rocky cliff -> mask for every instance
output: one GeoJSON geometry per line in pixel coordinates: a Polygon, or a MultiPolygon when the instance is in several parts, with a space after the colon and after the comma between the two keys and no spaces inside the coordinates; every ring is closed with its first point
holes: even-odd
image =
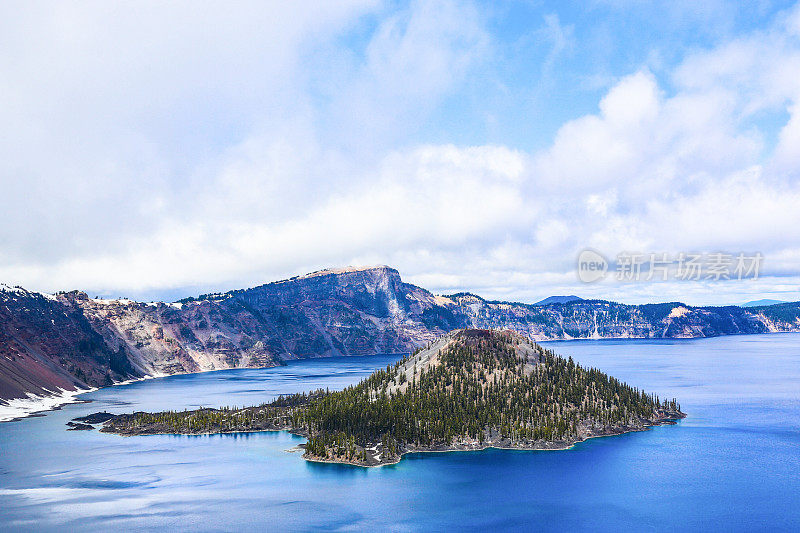
{"type": "Polygon", "coordinates": [[[69,300],[27,291],[23,289],[4,286],[0,288],[0,399],[23,398],[29,393],[39,396],[51,394],[59,389],[74,391],[76,387],[103,386],[138,374],[130,365],[126,354],[116,351],[106,344],[101,336],[92,326],[80,306],[73,305],[69,300]]]}
{"type": "Polygon", "coordinates": [[[382,266],[327,270],[247,289],[186,299],[176,303],[144,303],[127,300],[92,299],[80,291],[46,295],[19,288],[0,287],[0,399],[21,398],[29,394],[43,395],[61,389],[97,387],[132,378],[231,368],[276,366],[285,360],[314,357],[408,352],[448,331],[464,327],[510,329],[536,340],[586,338],[679,338],[800,330],[800,302],[758,307],[694,307],[679,303],[634,306],[599,300],[578,300],[540,305],[488,301],[467,292],[443,297],[402,281],[397,270],[382,266]]]}

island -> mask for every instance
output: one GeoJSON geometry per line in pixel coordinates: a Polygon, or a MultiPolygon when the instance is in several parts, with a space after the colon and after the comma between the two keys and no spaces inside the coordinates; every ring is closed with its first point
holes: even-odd
{"type": "Polygon", "coordinates": [[[123,435],[176,434],[205,434],[285,430],[307,438],[303,456],[305,460],[375,466],[397,463],[405,453],[440,451],[481,450],[489,447],[528,450],[561,450],[591,438],[645,430],[655,425],[672,424],[686,416],[675,399],[665,400],[626,384],[596,369],[584,367],[537,344],[526,337],[508,330],[462,329],[450,333],[342,391],[316,391],[285,396],[259,406],[116,415],[104,421],[101,431],[123,435]]]}

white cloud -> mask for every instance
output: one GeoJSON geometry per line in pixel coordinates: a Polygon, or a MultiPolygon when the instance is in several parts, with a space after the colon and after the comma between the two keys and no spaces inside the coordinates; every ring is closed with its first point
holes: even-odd
{"type": "MultiPolygon", "coordinates": [[[[327,266],[357,263],[391,263],[409,279],[442,291],[467,289],[492,297],[531,300],[559,292],[626,299],[683,299],[684,294],[702,301],[769,288],[768,282],[746,286],[652,286],[578,285],[572,269],[579,250],[590,245],[610,255],[626,250],[675,252],[697,250],[763,251],[776,291],[784,290],[799,264],[800,200],[800,86],[792,73],[800,70],[796,9],[767,29],[691,55],[673,72],[655,73],[645,67],[619,79],[597,103],[598,111],[564,123],[548,147],[530,154],[504,145],[464,146],[413,142],[430,114],[491,55],[492,43],[478,11],[470,5],[417,3],[397,10],[367,1],[318,7],[279,5],[226,13],[191,11],[186,4],[153,14],[148,4],[131,14],[104,3],[84,11],[8,13],[4,20],[28,18],[39,30],[34,39],[5,24],[0,67],[14,82],[0,87],[0,96],[16,104],[0,108],[0,132],[11,141],[0,146],[0,177],[6,210],[0,214],[0,280],[46,290],[80,287],[94,291],[135,293],[201,285],[222,288],[248,285],[327,266]],[[753,118],[765,111],[786,113],[773,148],[753,118]],[[350,29],[366,38],[361,48],[343,42],[350,29]]],[[[572,37],[555,17],[546,21],[561,54],[572,37]]]]}
{"type": "Polygon", "coordinates": [[[650,124],[657,116],[660,104],[657,84],[653,76],[649,72],[643,71],[623,79],[615,86],[609,92],[600,102],[600,109],[603,117],[610,127],[615,129],[622,133],[638,127],[643,124],[650,124]]]}
{"type": "Polygon", "coordinates": [[[71,255],[89,255],[122,246],[121,242],[156,229],[161,215],[153,206],[176,210],[183,203],[192,204],[194,183],[187,180],[195,167],[275,118],[291,121],[306,99],[299,70],[307,47],[352,23],[375,6],[372,1],[304,5],[300,3],[238,3],[236,9],[210,4],[201,10],[193,2],[138,3],[134,6],[95,2],[78,6],[45,2],[5,3],[0,10],[0,68],[4,81],[0,85],[0,137],[0,177],[6,202],[0,220],[4,262],[54,260],[71,255]]]}
{"type": "Polygon", "coordinates": [[[789,108],[789,112],[790,118],[780,131],[778,143],[775,149],[773,164],[776,170],[785,172],[790,174],[795,173],[800,166],[800,93],[798,97],[789,108]]]}

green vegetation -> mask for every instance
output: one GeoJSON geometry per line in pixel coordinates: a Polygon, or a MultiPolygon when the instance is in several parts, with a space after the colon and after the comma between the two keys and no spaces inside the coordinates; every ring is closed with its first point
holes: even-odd
{"type": "Polygon", "coordinates": [[[235,407],[223,407],[219,409],[202,408],[197,410],[169,411],[154,413],[139,412],[116,416],[107,423],[102,431],[124,434],[191,434],[245,432],[286,429],[292,429],[296,411],[309,402],[311,398],[321,395],[323,391],[317,391],[310,394],[305,393],[282,397],[270,403],[254,407],[239,408],[235,407]]]}
{"type": "Polygon", "coordinates": [[[361,447],[385,442],[384,455],[392,456],[409,443],[419,448],[445,446],[469,438],[481,443],[489,439],[508,440],[511,446],[540,441],[579,441],[588,431],[640,426],[646,421],[653,421],[669,412],[678,413],[680,408],[676,401],[664,402],[593,368],[586,368],[513,334],[480,330],[465,330],[438,353],[438,363],[415,368],[418,356],[412,355],[345,390],[321,396],[298,414],[297,421],[309,436],[308,453],[321,457],[344,455],[350,457],[361,447]],[[526,344],[528,349],[520,349],[520,343],[526,344]]]}

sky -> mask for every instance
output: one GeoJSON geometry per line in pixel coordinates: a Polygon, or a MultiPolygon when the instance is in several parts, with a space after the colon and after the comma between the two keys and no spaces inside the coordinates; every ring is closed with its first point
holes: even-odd
{"type": "Polygon", "coordinates": [[[443,294],[467,290],[487,298],[531,302],[558,293],[636,303],[669,301],[722,305],[762,298],[800,301],[800,5],[790,2],[598,0],[574,3],[535,1],[492,2],[343,0],[335,2],[2,2],[0,15],[0,282],[48,292],[80,288],[92,295],[170,300],[199,293],[247,287],[328,267],[385,264],[398,268],[404,280],[443,294]],[[758,279],[683,279],[619,281],[613,274],[621,255],[695,253],[762,254],[758,279]],[[589,248],[609,260],[609,276],[595,283],[582,283],[576,272],[578,255],[589,248]]]}

